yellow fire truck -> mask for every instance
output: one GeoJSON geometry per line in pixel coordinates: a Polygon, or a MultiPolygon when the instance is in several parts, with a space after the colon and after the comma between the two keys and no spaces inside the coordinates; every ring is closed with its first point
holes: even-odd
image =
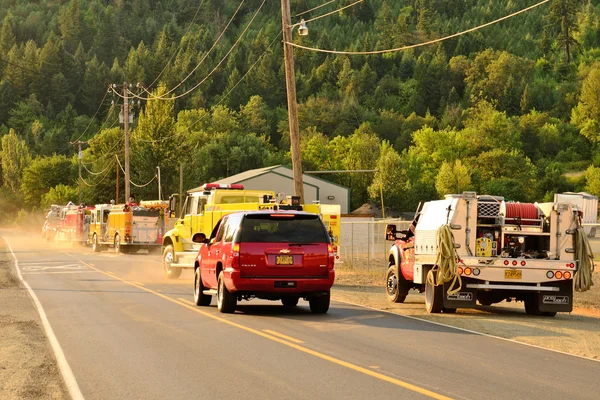
{"type": "Polygon", "coordinates": [[[167,224],[167,213],[168,201],[143,201],[139,204],[122,204],[118,205],[106,204],[96,205],[91,218],[89,233],[90,240],[94,252],[98,252],[105,248],[112,248],[116,252],[128,253],[137,251],[141,249],[147,249],[151,252],[160,252],[163,237],[167,224]]]}
{"type": "MultiPolygon", "coordinates": [[[[163,239],[162,262],[165,274],[168,279],[177,279],[184,268],[193,268],[196,255],[198,254],[199,245],[192,242],[193,234],[200,233],[209,234],[222,216],[236,211],[292,209],[314,213],[320,215],[332,238],[332,243],[336,251],[336,259],[340,235],[340,206],[315,204],[300,205],[299,198],[292,196],[278,202],[274,192],[261,190],[245,190],[243,185],[237,184],[226,185],[209,183],[189,192],[182,208],[181,216],[175,223],[174,227],[165,234],[163,239]]],[[[177,206],[176,197],[172,195],[169,201],[170,217],[174,219],[177,206]]]]}

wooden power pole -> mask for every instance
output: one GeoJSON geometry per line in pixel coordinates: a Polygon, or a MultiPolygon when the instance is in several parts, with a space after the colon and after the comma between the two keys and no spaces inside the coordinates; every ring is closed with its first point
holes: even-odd
{"type": "Polygon", "coordinates": [[[82,150],[81,148],[82,144],[86,144],[88,142],[84,142],[80,140],[78,140],[74,142],[69,143],[72,145],[77,145],[78,147],[78,204],[82,204],[82,172],[81,174],[82,166],[82,150]]]}
{"type": "Polygon", "coordinates": [[[292,31],[290,9],[290,0],[281,0],[284,50],[284,58],[286,78],[289,126],[290,130],[290,136],[293,176],[294,188],[294,195],[299,196],[301,204],[304,204],[304,200],[302,170],[300,146],[299,129],[296,94],[295,77],[293,54],[293,50],[292,46],[286,43],[292,42],[292,31]]]}
{"type": "Polygon", "coordinates": [[[123,116],[125,143],[125,158],[124,162],[125,164],[124,168],[125,190],[125,202],[129,202],[130,192],[130,161],[129,154],[130,150],[129,145],[129,108],[128,85],[126,81],[123,85],[124,100],[123,111],[123,116]]]}

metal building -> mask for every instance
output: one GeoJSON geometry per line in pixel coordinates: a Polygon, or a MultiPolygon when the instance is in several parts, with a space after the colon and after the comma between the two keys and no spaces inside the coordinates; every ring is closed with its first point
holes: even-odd
{"type": "MultiPolygon", "coordinates": [[[[228,184],[243,184],[246,189],[272,190],[276,193],[283,193],[287,195],[293,195],[293,175],[291,169],[280,165],[276,165],[247,171],[219,180],[213,183],[228,184]]],[[[309,175],[303,174],[304,191],[305,203],[311,203],[318,200],[321,204],[339,204],[341,207],[341,213],[346,215],[349,211],[350,195],[349,188],[309,175]]]]}

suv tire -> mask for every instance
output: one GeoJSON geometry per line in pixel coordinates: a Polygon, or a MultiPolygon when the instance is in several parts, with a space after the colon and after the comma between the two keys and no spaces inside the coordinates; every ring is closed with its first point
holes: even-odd
{"type": "Polygon", "coordinates": [[[309,298],[309,304],[311,312],[317,314],[322,314],[327,313],[330,303],[330,291],[327,291],[326,294],[320,296],[314,297],[309,298]]]}
{"type": "Polygon", "coordinates": [[[234,313],[237,304],[237,300],[236,296],[230,293],[227,289],[224,282],[224,273],[221,271],[218,278],[217,303],[218,310],[222,313],[234,313]]]}
{"type": "Polygon", "coordinates": [[[182,270],[181,268],[173,267],[170,266],[174,260],[175,254],[174,249],[172,245],[166,246],[162,256],[162,262],[164,271],[167,279],[178,279],[181,274],[182,270]]]}
{"type": "Polygon", "coordinates": [[[212,298],[212,296],[204,294],[203,292],[205,288],[202,282],[201,275],[201,271],[199,266],[195,271],[194,284],[194,301],[197,306],[210,306],[212,298]]]}

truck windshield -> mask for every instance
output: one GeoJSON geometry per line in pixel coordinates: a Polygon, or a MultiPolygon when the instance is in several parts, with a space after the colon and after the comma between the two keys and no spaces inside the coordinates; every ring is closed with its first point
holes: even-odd
{"type": "Polygon", "coordinates": [[[232,195],[231,195],[223,195],[225,196],[221,196],[220,201],[221,204],[229,204],[250,203],[259,203],[259,197],[257,196],[232,195]]]}
{"type": "Polygon", "coordinates": [[[264,213],[266,214],[254,214],[246,215],[242,223],[242,227],[240,237],[240,242],[280,242],[301,244],[316,243],[327,243],[329,239],[320,218],[316,215],[296,215],[283,217],[264,213]]]}
{"type": "Polygon", "coordinates": [[[147,209],[143,207],[135,207],[135,205],[132,209],[133,213],[134,216],[149,217],[158,217],[159,215],[159,210],[155,209],[147,209]]]}

